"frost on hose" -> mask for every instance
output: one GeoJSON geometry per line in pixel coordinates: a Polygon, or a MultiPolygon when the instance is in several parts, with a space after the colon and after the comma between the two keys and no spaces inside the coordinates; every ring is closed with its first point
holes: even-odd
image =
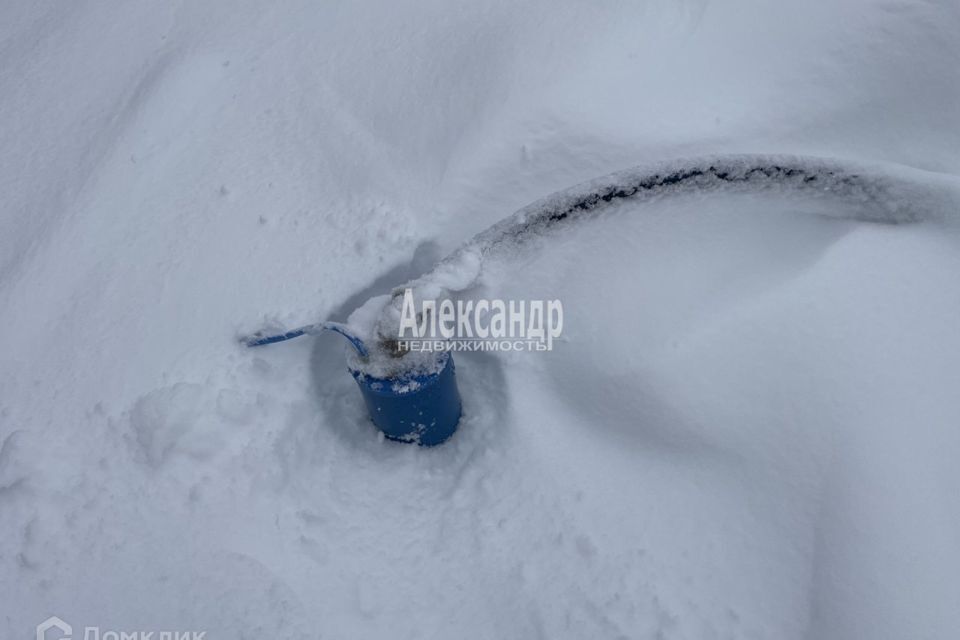
{"type": "MultiPolygon", "coordinates": [[[[347,350],[347,364],[351,370],[372,378],[395,380],[398,387],[392,390],[399,393],[404,392],[403,386],[410,380],[439,373],[443,366],[443,361],[437,353],[425,352],[414,352],[400,353],[396,347],[398,333],[386,338],[379,331],[379,322],[385,309],[392,308],[392,298],[389,294],[372,298],[353,312],[349,318],[348,323],[354,331],[363,336],[377,336],[377,340],[367,340],[369,352],[367,357],[362,357],[353,349],[347,350]]],[[[437,292],[442,293],[449,291],[438,287],[437,292]]],[[[399,306],[396,321],[399,328],[399,306]]]]}
{"type": "Polygon", "coordinates": [[[955,178],[900,166],[866,165],[812,157],[777,155],[728,155],[679,160],[630,169],[589,181],[534,202],[479,234],[437,265],[433,271],[393,291],[386,301],[376,298],[377,317],[371,317],[371,307],[365,310],[364,335],[375,336],[369,364],[373,375],[429,367],[433,359],[430,354],[401,353],[396,349],[404,290],[411,287],[418,299],[441,300],[470,287],[482,273],[484,261],[503,247],[522,245],[526,239],[598,215],[609,204],[626,200],[642,202],[684,193],[785,193],[825,199],[846,205],[835,217],[876,223],[893,224],[953,218],[960,207],[960,189],[955,178]]]}

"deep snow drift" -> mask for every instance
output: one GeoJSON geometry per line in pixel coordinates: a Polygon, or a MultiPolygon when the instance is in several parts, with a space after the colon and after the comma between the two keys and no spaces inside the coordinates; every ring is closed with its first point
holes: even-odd
{"type": "Polygon", "coordinates": [[[368,421],[337,337],[310,338],[257,351],[239,349],[234,336],[270,320],[292,325],[346,317],[355,307],[428,270],[463,241],[538,197],[611,171],[679,156],[743,152],[800,153],[897,164],[957,176],[960,170],[960,7],[949,1],[555,3],[476,2],[226,3],[10,1],[0,10],[0,637],[33,637],[35,625],[54,614],[81,630],[198,630],[218,638],[388,637],[543,638],[952,638],[960,626],[960,399],[960,288],[960,235],[949,221],[890,226],[855,223],[809,199],[734,194],[617,205],[598,219],[490,263],[475,291],[491,297],[563,298],[565,337],[552,353],[457,356],[465,418],[456,437],[432,451],[382,441],[368,421]]]}

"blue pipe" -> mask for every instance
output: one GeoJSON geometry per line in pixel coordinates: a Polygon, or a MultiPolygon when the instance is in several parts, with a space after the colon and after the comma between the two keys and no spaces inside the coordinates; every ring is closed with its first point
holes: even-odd
{"type": "Polygon", "coordinates": [[[443,353],[437,360],[436,369],[430,373],[411,374],[388,378],[373,377],[360,370],[351,369],[351,373],[359,386],[372,420],[388,439],[428,446],[433,446],[443,443],[456,431],[462,412],[461,401],[455,378],[455,369],[453,359],[449,353],[443,353]]]}
{"type": "MultiPolygon", "coordinates": [[[[461,416],[461,401],[456,382],[454,362],[449,353],[441,353],[431,371],[402,373],[389,378],[372,377],[360,367],[353,367],[349,369],[360,389],[372,421],[388,439],[426,446],[435,446],[445,441],[455,432],[461,416]]],[[[325,331],[333,331],[345,337],[355,349],[362,363],[369,359],[370,353],[363,340],[345,325],[333,322],[322,322],[275,334],[264,335],[261,331],[240,340],[249,348],[277,343],[306,335],[318,335],[325,331]]]]}

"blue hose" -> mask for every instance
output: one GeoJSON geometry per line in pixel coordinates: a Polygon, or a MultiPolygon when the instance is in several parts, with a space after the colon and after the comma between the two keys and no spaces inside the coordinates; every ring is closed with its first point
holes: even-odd
{"type": "Polygon", "coordinates": [[[324,331],[332,331],[338,333],[347,339],[362,358],[369,358],[369,352],[362,339],[358,336],[345,325],[341,323],[327,321],[301,327],[278,334],[264,335],[262,331],[240,339],[243,344],[248,347],[256,347],[285,341],[305,335],[318,335],[324,331]]]}

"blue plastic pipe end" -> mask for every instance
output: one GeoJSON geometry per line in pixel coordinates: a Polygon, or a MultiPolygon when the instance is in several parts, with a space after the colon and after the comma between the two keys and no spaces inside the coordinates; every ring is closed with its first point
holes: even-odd
{"type": "Polygon", "coordinates": [[[427,446],[433,446],[443,443],[455,432],[461,415],[461,401],[456,382],[454,361],[449,353],[442,353],[435,373],[408,376],[388,379],[373,377],[360,371],[351,369],[351,373],[358,384],[373,422],[389,439],[427,446]]]}

